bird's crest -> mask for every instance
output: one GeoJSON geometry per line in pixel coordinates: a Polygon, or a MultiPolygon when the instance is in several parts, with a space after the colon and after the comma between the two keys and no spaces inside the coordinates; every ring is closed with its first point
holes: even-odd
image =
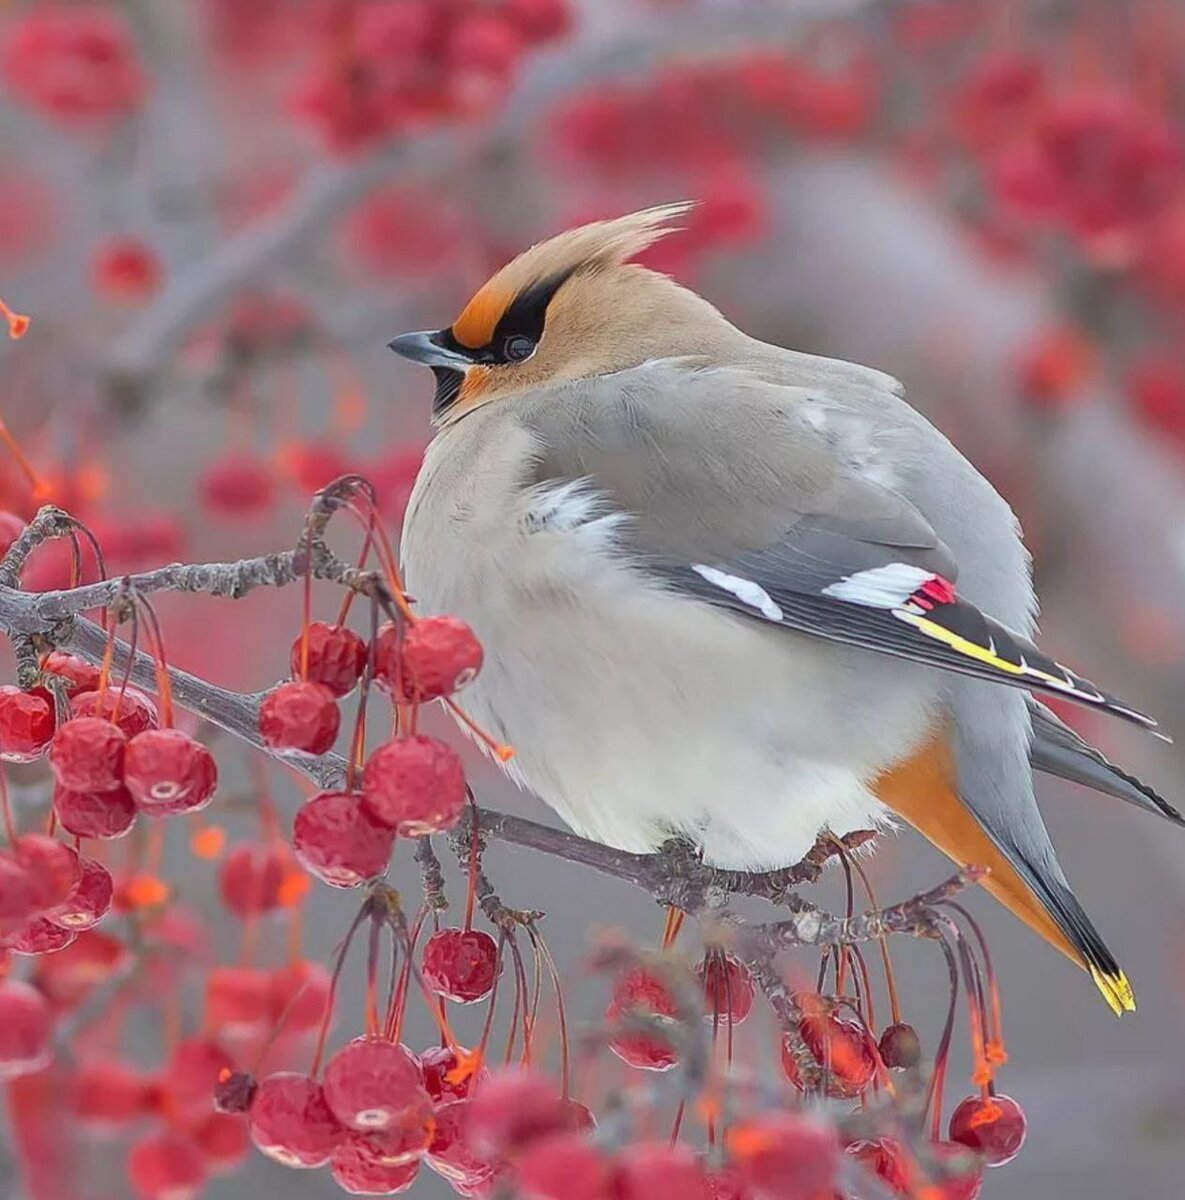
{"type": "Polygon", "coordinates": [[[691,208],[689,201],[650,208],[618,218],[587,224],[564,232],[532,246],[501,269],[477,292],[452,326],[452,334],[462,346],[473,349],[486,345],[502,316],[518,296],[536,287],[553,290],[564,280],[577,271],[609,268],[626,262],[675,229],[673,222],[691,208]]]}

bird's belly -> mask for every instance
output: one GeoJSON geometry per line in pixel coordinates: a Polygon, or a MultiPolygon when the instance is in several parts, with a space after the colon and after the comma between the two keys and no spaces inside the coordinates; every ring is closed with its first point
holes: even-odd
{"type": "Polygon", "coordinates": [[[548,803],[575,831],[619,848],[650,852],[672,835],[685,835],[701,847],[708,862],[737,869],[769,869],[800,861],[824,828],[839,834],[881,823],[886,816],[867,785],[921,743],[940,705],[940,679],[934,671],[758,624],[644,584],[610,558],[557,571],[553,545],[546,563],[531,563],[529,538],[510,546],[494,540],[463,553],[407,561],[409,587],[425,611],[453,612],[471,622],[485,648],[485,666],[462,696],[470,715],[517,751],[509,769],[520,783],[548,803]]]}

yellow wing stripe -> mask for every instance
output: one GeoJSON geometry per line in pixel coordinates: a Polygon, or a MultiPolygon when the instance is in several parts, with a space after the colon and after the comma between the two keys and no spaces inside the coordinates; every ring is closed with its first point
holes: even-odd
{"type": "MultiPolygon", "coordinates": [[[[936,623],[911,612],[895,609],[893,614],[903,621],[916,627],[928,636],[945,643],[958,652],[1010,674],[1021,676],[1043,674],[1001,658],[988,649],[955,633],[936,623]]],[[[1059,681],[1063,686],[1065,681],[1059,681]]]]}

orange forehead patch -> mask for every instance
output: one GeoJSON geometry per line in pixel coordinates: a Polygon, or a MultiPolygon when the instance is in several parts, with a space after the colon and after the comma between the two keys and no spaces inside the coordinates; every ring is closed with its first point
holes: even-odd
{"type": "Polygon", "coordinates": [[[513,299],[512,294],[491,282],[482,287],[472,298],[452,326],[452,332],[457,342],[468,349],[475,350],[488,345],[499,321],[513,299]]]}

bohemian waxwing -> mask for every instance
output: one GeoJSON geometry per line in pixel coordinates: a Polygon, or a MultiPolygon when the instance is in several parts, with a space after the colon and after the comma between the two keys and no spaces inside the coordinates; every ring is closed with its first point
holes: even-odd
{"type": "Polygon", "coordinates": [[[484,669],[465,694],[470,715],[517,751],[507,769],[581,834],[627,851],[650,852],[675,835],[692,841],[710,865],[761,872],[799,862],[825,830],[838,836],[903,818],[958,863],[990,866],[986,889],[1044,938],[1089,972],[1115,1012],[1135,1008],[1130,984],[1068,886],[1034,799],[1033,768],[1076,781],[1183,824],[1178,812],[1079,738],[1036,698],[1048,693],[1151,727],[1155,723],[1047,656],[1030,641],[1036,607],[1028,557],[1010,506],[941,433],[904,401],[899,383],[874,369],[773,347],[746,336],[700,296],[629,260],[662,236],[686,207],[677,204],[575,229],[532,247],[493,276],[448,329],[396,337],[391,349],[434,370],[436,433],[410,499],[401,547],[409,590],[426,610],[454,613],[469,621],[485,647],[484,669]]]}

